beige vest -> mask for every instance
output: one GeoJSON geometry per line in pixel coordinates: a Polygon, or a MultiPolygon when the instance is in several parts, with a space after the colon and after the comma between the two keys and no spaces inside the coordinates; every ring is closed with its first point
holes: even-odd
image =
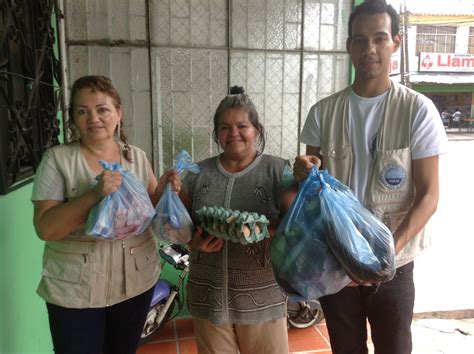
{"type": "MultiPolygon", "coordinates": [[[[42,277],[37,292],[46,302],[69,308],[93,308],[110,306],[140,294],[152,287],[156,282],[160,273],[159,258],[155,241],[150,228],[141,235],[113,241],[85,235],[84,224],[62,240],[45,242],[42,277]]],[[[65,182],[65,198],[71,199],[81,195],[91,188],[94,182],[95,175],[89,168],[76,143],[54,147],[52,151],[57,167],[65,182]]],[[[147,186],[149,181],[146,154],[141,150],[131,146],[133,164],[124,159],[121,162],[125,169],[130,170],[147,186]]]]}
{"type": "MultiPolygon", "coordinates": [[[[417,93],[399,84],[393,83],[387,98],[377,139],[377,144],[373,162],[370,170],[366,196],[363,204],[386,224],[393,233],[398,227],[413,204],[415,196],[415,191],[412,181],[412,164],[410,142],[412,124],[416,114],[417,93]]],[[[350,86],[342,91],[322,100],[318,106],[321,119],[321,154],[323,158],[323,165],[334,176],[349,186],[354,161],[348,126],[348,111],[350,86]]],[[[427,245],[423,230],[396,256],[397,268],[413,260],[427,245]]]]}

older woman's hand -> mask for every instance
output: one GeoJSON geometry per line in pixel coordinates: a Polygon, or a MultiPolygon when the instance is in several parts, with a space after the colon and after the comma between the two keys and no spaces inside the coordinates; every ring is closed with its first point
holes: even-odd
{"type": "Polygon", "coordinates": [[[303,155],[296,157],[293,169],[293,174],[296,181],[299,182],[306,178],[309,174],[311,170],[314,165],[318,166],[318,169],[321,165],[321,161],[318,157],[311,155],[303,155]]]}
{"type": "Polygon", "coordinates": [[[198,250],[204,252],[216,252],[222,249],[224,243],[224,239],[215,237],[211,235],[204,235],[202,228],[198,226],[191,240],[188,244],[192,249],[198,250]]]}
{"type": "Polygon", "coordinates": [[[177,193],[180,191],[182,182],[181,176],[179,174],[176,169],[171,169],[167,171],[159,178],[158,184],[155,190],[155,195],[158,200],[159,200],[165,188],[167,183],[171,183],[171,189],[177,193]]]}
{"type": "Polygon", "coordinates": [[[119,171],[104,170],[99,178],[99,182],[95,188],[96,193],[100,199],[112,193],[117,191],[119,189],[122,182],[122,175],[119,171]]]}

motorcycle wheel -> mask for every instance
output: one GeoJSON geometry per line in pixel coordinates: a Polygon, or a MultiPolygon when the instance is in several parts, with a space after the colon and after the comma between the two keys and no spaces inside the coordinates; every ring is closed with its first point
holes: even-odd
{"type": "Polygon", "coordinates": [[[290,328],[304,329],[317,324],[324,319],[324,315],[321,306],[318,301],[311,301],[309,306],[301,306],[299,310],[295,312],[288,311],[287,321],[290,328]]]}
{"type": "Polygon", "coordinates": [[[166,313],[163,319],[160,323],[156,323],[154,320],[159,313],[164,310],[165,302],[157,304],[156,306],[149,310],[145,324],[139,342],[139,346],[149,342],[153,339],[153,334],[157,332],[161,328],[164,326],[172,314],[176,303],[176,298],[171,304],[166,313]]]}

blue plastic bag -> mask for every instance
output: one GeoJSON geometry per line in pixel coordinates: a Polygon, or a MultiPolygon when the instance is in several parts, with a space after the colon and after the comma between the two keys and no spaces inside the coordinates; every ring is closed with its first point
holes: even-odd
{"type": "MultiPolygon", "coordinates": [[[[152,227],[155,234],[162,240],[170,243],[177,244],[187,243],[191,240],[194,230],[194,224],[186,208],[176,193],[172,191],[170,183],[168,183],[155,209],[156,215],[152,223],[152,227]]],[[[176,162],[175,167],[180,175],[185,171],[189,171],[195,173],[199,173],[200,169],[198,165],[192,161],[191,157],[186,150],[182,150],[177,155],[175,159],[176,162]]]]}
{"type": "Polygon", "coordinates": [[[322,183],[322,189],[320,193],[321,207],[321,215],[329,231],[326,235],[326,241],[333,253],[352,280],[358,283],[366,282],[375,283],[389,281],[394,277],[396,269],[395,264],[395,253],[393,236],[389,229],[367,209],[359,202],[350,189],[339,182],[344,188],[332,186],[324,175],[320,174],[319,177],[322,183]]]}
{"type": "Polygon", "coordinates": [[[108,239],[122,239],[128,237],[142,234],[149,226],[155,214],[154,208],[146,189],[137,177],[131,172],[126,170],[118,163],[108,163],[102,160],[99,162],[104,169],[119,171],[122,175],[122,182],[118,190],[103,198],[101,202],[90,210],[86,224],[86,234],[101,237],[108,239]]]}
{"type": "MultiPolygon", "coordinates": [[[[287,295],[296,300],[313,300],[325,295],[336,293],[351,282],[346,273],[332,253],[326,241],[327,227],[321,217],[319,193],[321,189],[321,183],[317,169],[313,169],[308,176],[301,184],[297,195],[279,226],[270,246],[271,259],[276,279],[281,288],[287,295]]],[[[332,178],[326,171],[322,173],[327,177],[327,182],[337,187],[340,182],[332,178]]]]}

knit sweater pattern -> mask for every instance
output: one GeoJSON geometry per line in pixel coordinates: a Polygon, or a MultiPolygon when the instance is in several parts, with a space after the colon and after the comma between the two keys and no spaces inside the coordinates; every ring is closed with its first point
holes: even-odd
{"type": "MultiPolygon", "coordinates": [[[[190,257],[190,271],[187,286],[187,303],[190,313],[196,317],[208,319],[215,324],[231,323],[236,324],[255,324],[278,319],[285,316],[285,297],[275,280],[268,249],[270,240],[266,239],[260,242],[246,245],[225,241],[223,248],[217,252],[206,253],[193,250],[190,257]]],[[[271,221],[279,217],[279,205],[283,171],[289,161],[269,155],[259,155],[246,169],[236,173],[229,173],[222,167],[219,157],[213,157],[199,163],[202,172],[196,175],[189,174],[185,181],[193,203],[193,213],[204,206],[215,206],[263,214],[271,221]]]]}

